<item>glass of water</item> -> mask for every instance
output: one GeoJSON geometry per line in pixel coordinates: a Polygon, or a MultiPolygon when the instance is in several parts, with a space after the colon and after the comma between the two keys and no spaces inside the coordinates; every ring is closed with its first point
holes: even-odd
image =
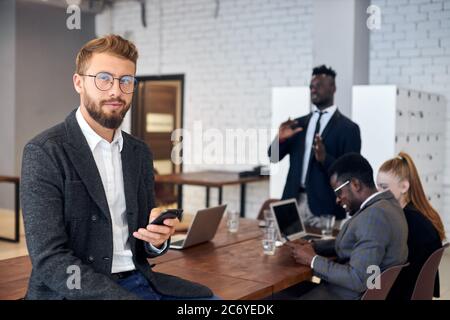
{"type": "Polygon", "coordinates": [[[227,212],[227,223],[228,231],[232,233],[234,233],[238,231],[239,227],[239,219],[240,217],[238,212],[236,211],[231,211],[231,210],[227,212]]]}
{"type": "Polygon", "coordinates": [[[335,223],[335,217],[334,215],[326,214],[320,216],[321,227],[322,231],[322,235],[326,237],[331,237],[333,232],[333,228],[335,223]]]}
{"type": "Polygon", "coordinates": [[[266,227],[264,231],[264,237],[262,241],[263,248],[264,254],[269,255],[273,255],[275,254],[276,246],[276,237],[277,239],[276,229],[273,227],[266,227]]]}
{"type": "Polygon", "coordinates": [[[269,209],[267,209],[263,211],[265,224],[264,223],[265,227],[270,228],[275,228],[275,217],[271,210],[269,209]]]}

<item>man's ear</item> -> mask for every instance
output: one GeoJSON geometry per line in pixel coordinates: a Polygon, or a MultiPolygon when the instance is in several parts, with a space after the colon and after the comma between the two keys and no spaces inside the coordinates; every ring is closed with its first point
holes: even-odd
{"type": "Polygon", "coordinates": [[[352,178],[350,181],[351,186],[354,191],[359,192],[361,190],[362,186],[361,182],[357,179],[352,178]]]}
{"type": "Polygon", "coordinates": [[[335,93],[336,91],[336,83],[334,79],[330,76],[326,77],[328,78],[327,80],[329,81],[330,87],[332,92],[335,93]]]}
{"type": "Polygon", "coordinates": [[[79,74],[75,73],[73,76],[73,82],[75,90],[80,94],[82,92],[83,78],[79,74]]]}

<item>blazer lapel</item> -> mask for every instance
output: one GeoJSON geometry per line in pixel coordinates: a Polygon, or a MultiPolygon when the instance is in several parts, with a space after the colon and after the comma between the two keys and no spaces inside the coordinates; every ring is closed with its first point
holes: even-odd
{"type": "Polygon", "coordinates": [[[323,131],[321,136],[322,140],[324,140],[330,131],[336,123],[341,116],[341,115],[339,111],[340,110],[336,110],[332,117],[323,131]]]}
{"type": "Polygon", "coordinates": [[[75,169],[86,187],[89,194],[107,218],[110,223],[111,219],[107,201],[101,178],[96,165],[93,155],[81,130],[77,122],[74,110],[66,119],[65,124],[69,142],[65,142],[63,146],[75,169]]]}
{"type": "Polygon", "coordinates": [[[138,149],[131,139],[125,134],[123,134],[123,148],[121,154],[123,174],[124,188],[127,212],[128,224],[130,232],[138,229],[138,189],[141,163],[140,161],[141,157],[139,153],[137,155],[138,149]]]}

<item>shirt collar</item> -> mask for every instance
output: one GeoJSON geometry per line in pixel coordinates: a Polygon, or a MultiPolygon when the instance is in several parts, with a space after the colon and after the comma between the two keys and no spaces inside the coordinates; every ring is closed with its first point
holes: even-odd
{"type": "MultiPolygon", "coordinates": [[[[325,112],[327,112],[323,116],[328,115],[330,116],[334,114],[337,109],[337,106],[333,104],[333,105],[323,110],[325,112]]],[[[320,110],[314,105],[312,106],[312,110],[315,114],[316,111],[318,113],[322,110],[320,110]]]]}
{"type": "Polygon", "coordinates": [[[385,191],[381,191],[377,192],[368,197],[361,205],[360,208],[360,210],[363,209],[363,208],[370,200],[374,198],[378,195],[384,192],[387,192],[385,191]]]}
{"type": "MultiPolygon", "coordinates": [[[[103,141],[109,144],[109,142],[97,134],[90,126],[84,118],[80,110],[79,106],[76,112],[76,118],[79,125],[81,129],[83,134],[85,137],[90,148],[91,152],[95,149],[100,142],[103,141]]],[[[114,131],[115,132],[113,140],[110,144],[119,143],[119,150],[121,153],[123,146],[123,139],[120,127],[114,131]]]]}

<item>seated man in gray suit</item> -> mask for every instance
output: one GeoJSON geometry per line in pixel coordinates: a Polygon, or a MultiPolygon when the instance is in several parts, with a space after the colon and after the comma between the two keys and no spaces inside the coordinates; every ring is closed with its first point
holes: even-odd
{"type": "Polygon", "coordinates": [[[359,299],[368,287],[369,277],[374,275],[373,266],[382,271],[389,267],[405,263],[408,255],[407,243],[408,227],[403,211],[390,191],[377,192],[373,178],[373,171],[368,161],[359,154],[349,153],[339,158],[330,168],[330,182],[336,193],[336,202],[349,212],[351,218],[345,222],[335,240],[323,240],[310,243],[303,241],[299,243],[287,243],[291,248],[293,256],[298,263],[312,267],[315,276],[321,278],[321,283],[300,297],[302,299],[359,299]],[[336,257],[335,261],[326,257],[336,257]]]}

